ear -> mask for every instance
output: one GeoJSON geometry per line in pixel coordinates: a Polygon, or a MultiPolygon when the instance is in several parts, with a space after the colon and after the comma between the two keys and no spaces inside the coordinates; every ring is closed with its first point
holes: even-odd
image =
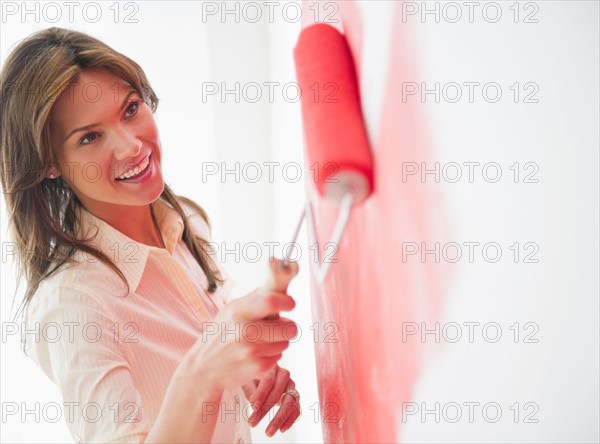
{"type": "Polygon", "coordinates": [[[48,170],[46,174],[46,177],[50,179],[54,179],[58,177],[59,176],[59,172],[57,168],[53,165],[48,170]]]}

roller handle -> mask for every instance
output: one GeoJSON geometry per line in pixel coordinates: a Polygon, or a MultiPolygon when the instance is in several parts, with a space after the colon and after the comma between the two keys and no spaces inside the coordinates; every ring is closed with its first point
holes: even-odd
{"type": "MultiPolygon", "coordinates": [[[[263,290],[266,292],[272,292],[287,293],[287,289],[290,282],[299,272],[299,265],[295,262],[289,262],[283,259],[278,259],[271,257],[269,263],[269,270],[270,272],[266,282],[263,286],[263,290]]],[[[268,320],[275,320],[279,318],[279,313],[269,315],[264,319],[268,320]]]]}

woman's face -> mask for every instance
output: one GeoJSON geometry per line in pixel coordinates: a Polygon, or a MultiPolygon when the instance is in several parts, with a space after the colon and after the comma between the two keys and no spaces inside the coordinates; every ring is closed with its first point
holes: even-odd
{"type": "Polygon", "coordinates": [[[99,216],[127,211],[121,206],[140,206],[154,202],[161,194],[164,188],[161,166],[161,146],[157,127],[151,110],[138,93],[131,88],[126,81],[106,70],[96,69],[87,69],[82,71],[78,81],[62,93],[53,107],[50,118],[50,132],[62,178],[74,192],[86,209],[99,216]],[[131,173],[137,173],[149,163],[140,175],[124,180],[117,179],[135,166],[131,173]]]}

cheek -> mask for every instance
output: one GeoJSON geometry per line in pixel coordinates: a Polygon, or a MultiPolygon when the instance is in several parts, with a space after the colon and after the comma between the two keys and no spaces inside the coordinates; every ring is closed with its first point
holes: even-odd
{"type": "Polygon", "coordinates": [[[108,180],[110,181],[116,167],[116,165],[111,156],[104,154],[100,156],[96,155],[92,156],[82,156],[76,159],[71,159],[72,165],[77,165],[72,168],[74,181],[79,187],[84,189],[96,186],[101,182],[108,180]]]}
{"type": "Polygon", "coordinates": [[[158,129],[154,122],[151,122],[146,128],[146,135],[147,139],[154,141],[158,141],[158,129]]]}
{"type": "Polygon", "coordinates": [[[152,117],[144,122],[143,130],[143,139],[146,144],[148,144],[148,148],[151,148],[155,153],[156,159],[159,160],[162,156],[162,146],[161,148],[159,133],[158,128],[153,118],[152,117]]]}
{"type": "Polygon", "coordinates": [[[79,186],[79,187],[84,189],[94,187],[101,182],[106,180],[110,180],[111,168],[110,161],[102,162],[97,159],[92,161],[82,163],[82,166],[75,171],[76,176],[75,181],[79,186]]]}
{"type": "Polygon", "coordinates": [[[158,140],[158,129],[153,115],[149,107],[145,106],[144,105],[142,117],[142,122],[141,129],[145,138],[151,140],[158,140]]]}

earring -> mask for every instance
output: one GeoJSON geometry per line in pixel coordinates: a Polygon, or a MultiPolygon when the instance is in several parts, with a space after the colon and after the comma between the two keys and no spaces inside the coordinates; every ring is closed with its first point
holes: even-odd
{"type": "Polygon", "coordinates": [[[49,178],[52,179],[56,178],[55,177],[55,175],[51,173],[50,175],[49,173],[49,178]]]}

